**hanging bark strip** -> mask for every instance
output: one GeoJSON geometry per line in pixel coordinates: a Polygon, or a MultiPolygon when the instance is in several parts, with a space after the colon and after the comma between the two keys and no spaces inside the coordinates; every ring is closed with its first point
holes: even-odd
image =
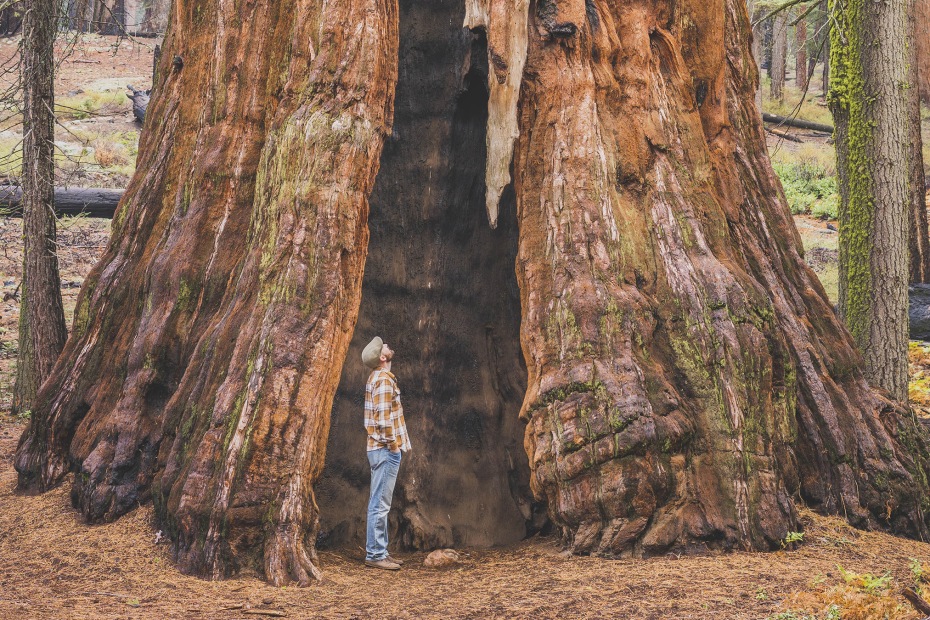
{"type": "Polygon", "coordinates": [[[368,196],[376,174],[384,136],[390,132],[397,59],[397,10],[395,0],[367,0],[321,4],[312,0],[233,2],[175,2],[156,88],[141,141],[139,165],[115,218],[113,240],[81,292],[72,337],[44,390],[16,457],[20,488],[40,490],[58,483],[69,469],[77,470],[71,497],[89,521],[113,520],[151,496],[183,569],[216,579],[250,566],[278,585],[319,576],[313,545],[318,519],[312,486],[323,464],[331,403],[357,314],[367,243],[368,196]]]}
{"type": "Polygon", "coordinates": [[[558,3],[554,20],[539,8],[531,17],[529,47],[520,106],[520,132],[514,164],[521,241],[517,263],[523,308],[522,339],[530,377],[523,409],[534,492],[548,500],[550,514],[577,551],[616,554],[713,547],[768,549],[799,525],[791,497],[797,494],[824,512],[841,513],[858,525],[926,535],[922,506],[926,478],[911,453],[927,454],[922,434],[892,404],[871,391],[859,369],[862,363],[848,334],[837,321],[818,279],[803,261],[800,242],[765,150],[763,131],[753,100],[759,76],[751,59],[749,24],[743,0],[667,4],[661,1],[617,4],[594,0],[583,14],[569,12],[582,3],[558,3]],[[550,30],[548,23],[573,23],[572,36],[550,30]]]}
{"type": "Polygon", "coordinates": [[[486,206],[491,227],[497,227],[499,203],[504,188],[511,182],[510,167],[513,156],[514,143],[520,133],[517,124],[517,106],[527,50],[527,21],[529,0],[465,0],[466,12],[464,26],[472,30],[485,29],[487,33],[489,70],[488,75],[489,92],[488,111],[486,193],[486,206]]]}

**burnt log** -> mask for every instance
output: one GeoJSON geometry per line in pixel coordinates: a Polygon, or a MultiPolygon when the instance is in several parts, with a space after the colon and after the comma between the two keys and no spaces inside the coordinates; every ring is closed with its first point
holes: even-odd
{"type": "Polygon", "coordinates": [[[770,123],[815,131],[825,133],[832,134],[834,130],[833,126],[795,118],[781,116],[767,113],[763,113],[762,116],[765,122],[770,123]]]}
{"type": "Polygon", "coordinates": [[[150,99],[151,90],[139,90],[128,84],[127,87],[131,92],[126,96],[132,102],[133,114],[137,121],[140,123],[144,122],[145,115],[150,99]]]}
{"type": "MultiPolygon", "coordinates": [[[[112,218],[124,191],[123,189],[100,188],[70,188],[56,187],[54,191],[54,204],[56,216],[68,216],[85,215],[91,217],[112,218]]],[[[7,186],[0,189],[0,211],[15,217],[22,217],[22,189],[18,186],[7,186]]]]}

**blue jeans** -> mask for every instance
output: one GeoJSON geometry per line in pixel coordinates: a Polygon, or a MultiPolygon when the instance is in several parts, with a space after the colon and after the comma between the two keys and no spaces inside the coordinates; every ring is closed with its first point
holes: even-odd
{"type": "Polygon", "coordinates": [[[367,452],[371,470],[371,487],[367,518],[366,560],[378,561],[387,557],[388,533],[388,519],[393,493],[401,459],[401,452],[392,452],[385,447],[367,452]]]}

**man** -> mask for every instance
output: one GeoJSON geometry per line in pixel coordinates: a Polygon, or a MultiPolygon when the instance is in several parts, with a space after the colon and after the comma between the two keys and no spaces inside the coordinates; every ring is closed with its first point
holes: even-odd
{"type": "Polygon", "coordinates": [[[365,407],[365,426],[368,434],[367,453],[371,469],[371,487],[367,518],[366,566],[397,571],[402,563],[388,555],[388,516],[402,454],[411,448],[407,432],[396,378],[391,372],[391,365],[394,352],[376,336],[362,351],[362,362],[372,370],[366,384],[365,407]]]}

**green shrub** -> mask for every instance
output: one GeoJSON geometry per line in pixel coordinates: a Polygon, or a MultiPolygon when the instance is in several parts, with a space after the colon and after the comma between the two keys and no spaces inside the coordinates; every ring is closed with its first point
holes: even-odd
{"type": "Polygon", "coordinates": [[[814,159],[799,158],[792,161],[773,161],[774,170],[780,179],[792,214],[807,214],[817,217],[836,219],[839,199],[835,173],[814,159]]]}

